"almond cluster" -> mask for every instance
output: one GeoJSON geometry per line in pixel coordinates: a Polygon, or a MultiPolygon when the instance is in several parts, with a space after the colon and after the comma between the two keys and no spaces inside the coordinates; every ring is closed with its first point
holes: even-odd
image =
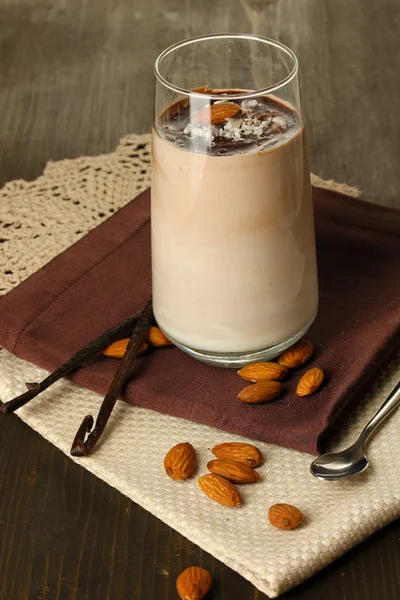
{"type": "MultiPolygon", "coordinates": [[[[283,392],[283,388],[281,382],[289,375],[289,370],[300,368],[310,359],[314,352],[314,347],[312,342],[303,339],[287,350],[279,357],[278,362],[259,362],[247,365],[238,371],[238,375],[244,380],[253,383],[246,387],[238,394],[238,398],[244,403],[253,404],[263,403],[272,401],[279,397],[283,392]]],[[[315,367],[306,372],[298,382],[296,390],[297,395],[301,397],[313,394],[319,390],[323,383],[324,379],[324,373],[322,369],[315,367]]]]}
{"type": "MultiPolygon", "coordinates": [[[[148,332],[146,341],[142,345],[139,352],[140,355],[147,351],[150,346],[158,348],[172,346],[172,343],[157,326],[151,326],[148,332]]],[[[103,350],[103,355],[113,358],[122,358],[126,352],[129,342],[129,338],[124,338],[113,343],[103,350]]]]}
{"type": "MultiPolygon", "coordinates": [[[[234,507],[241,505],[240,494],[235,484],[245,484],[254,483],[259,480],[259,473],[254,469],[262,463],[262,456],[260,450],[252,444],[240,442],[227,442],[214,446],[211,451],[216,458],[208,462],[207,467],[210,472],[198,478],[198,484],[202,491],[210,498],[223,505],[234,507]]],[[[164,468],[168,476],[175,480],[184,480],[193,475],[197,467],[196,454],[194,447],[188,441],[173,446],[164,457],[164,468]]],[[[270,507],[268,516],[271,524],[281,529],[292,529],[298,526],[302,520],[301,511],[291,505],[283,504],[277,504],[270,507]]]]}
{"type": "MultiPolygon", "coordinates": [[[[198,479],[199,486],[207,496],[218,502],[227,506],[237,506],[241,504],[241,499],[235,484],[254,483],[259,480],[259,474],[254,468],[261,463],[261,453],[256,447],[250,444],[237,442],[219,444],[211,449],[216,458],[208,462],[207,467],[210,473],[202,476],[198,479]]],[[[193,475],[196,469],[196,453],[194,448],[188,441],[176,445],[169,450],[164,459],[164,468],[168,476],[175,480],[183,480],[193,475]]]]}
{"type": "MultiPolygon", "coordinates": [[[[201,476],[198,480],[198,484],[202,491],[211,499],[225,506],[236,507],[242,503],[236,484],[245,484],[254,483],[259,480],[259,473],[254,469],[261,464],[262,458],[260,450],[251,444],[239,442],[228,442],[213,446],[212,452],[216,458],[208,462],[207,467],[210,473],[201,476]]],[[[177,444],[169,450],[164,459],[164,467],[168,476],[175,480],[182,480],[192,476],[196,469],[196,453],[194,448],[189,442],[177,444]]],[[[208,593],[212,583],[212,575],[206,570],[197,566],[186,568],[179,576],[176,583],[177,591],[181,600],[200,600],[208,593]]],[[[297,527],[303,521],[303,513],[296,507],[289,504],[280,503],[270,506],[268,513],[268,519],[271,525],[281,530],[291,530],[297,527]]]]}
{"type": "Polygon", "coordinates": [[[259,473],[254,469],[260,464],[262,459],[260,451],[254,446],[250,444],[238,442],[231,442],[217,445],[212,448],[212,452],[216,458],[208,462],[207,467],[210,473],[202,476],[198,479],[198,485],[207,496],[221,504],[233,507],[241,505],[241,498],[238,489],[234,484],[245,484],[254,483],[259,480],[259,473]]]}

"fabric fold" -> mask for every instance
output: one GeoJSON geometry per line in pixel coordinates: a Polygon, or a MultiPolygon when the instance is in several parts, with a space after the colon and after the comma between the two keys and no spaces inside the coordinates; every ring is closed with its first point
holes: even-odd
{"type": "MultiPolygon", "coordinates": [[[[308,336],[316,346],[315,356],[305,368],[293,372],[284,385],[285,393],[280,400],[264,405],[243,405],[236,396],[244,384],[233,371],[209,366],[198,362],[175,348],[154,350],[139,358],[134,376],[124,391],[124,399],[136,405],[212,426],[229,432],[311,453],[318,453],[340,415],[351,408],[359,396],[373,381],[400,346],[400,211],[377,206],[330,191],[313,188],[314,198],[320,291],[320,306],[317,318],[308,336]],[[296,382],[307,368],[314,365],[324,368],[328,382],[317,395],[301,399],[295,395],[296,382]]],[[[0,299],[0,344],[18,356],[51,371],[95,337],[142,307],[151,292],[149,191],[146,191],[10,292],[0,299]]],[[[71,376],[77,384],[105,394],[117,367],[117,360],[99,356],[71,376]]]]}

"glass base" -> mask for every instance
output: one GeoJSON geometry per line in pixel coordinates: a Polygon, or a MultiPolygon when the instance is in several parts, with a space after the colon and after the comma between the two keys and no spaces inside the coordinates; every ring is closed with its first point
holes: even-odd
{"type": "Polygon", "coordinates": [[[316,315],[314,315],[310,322],[296,334],[290,338],[278,344],[260,350],[241,353],[215,353],[198,350],[190,348],[178,342],[168,335],[171,342],[183,351],[200,361],[206,363],[216,366],[227,368],[239,368],[254,362],[267,361],[275,358],[298,341],[308,330],[312,324],[316,315]]]}

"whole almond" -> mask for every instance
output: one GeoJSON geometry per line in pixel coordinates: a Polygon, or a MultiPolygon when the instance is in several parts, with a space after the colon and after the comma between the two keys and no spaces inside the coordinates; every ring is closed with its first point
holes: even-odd
{"type": "Polygon", "coordinates": [[[306,372],[301,378],[298,383],[296,390],[296,394],[301,397],[306,396],[313,394],[318,391],[322,384],[324,380],[324,374],[323,370],[317,367],[314,367],[306,372]]]}
{"type": "Polygon", "coordinates": [[[190,567],[186,569],[178,576],[176,584],[177,592],[182,600],[201,600],[207,593],[210,590],[212,582],[212,575],[206,570],[199,567],[190,567]]]}
{"type": "Polygon", "coordinates": [[[152,346],[159,347],[163,347],[172,345],[172,343],[159,328],[155,326],[150,326],[147,336],[147,340],[152,346]]]}
{"type": "Polygon", "coordinates": [[[213,90],[206,85],[197,87],[191,89],[192,92],[204,94],[212,94],[213,92],[213,90]]]}
{"type": "Polygon", "coordinates": [[[204,475],[198,479],[198,483],[203,492],[212,499],[224,505],[234,507],[240,505],[241,501],[239,493],[235,486],[230,481],[219,475],[212,473],[204,475]]]}
{"type": "Polygon", "coordinates": [[[260,450],[251,444],[239,442],[226,442],[213,447],[211,451],[218,459],[223,460],[239,462],[251,467],[256,467],[262,462],[262,456],[260,450]]]}
{"type": "Polygon", "coordinates": [[[275,527],[286,530],[290,530],[295,528],[301,523],[303,519],[303,515],[301,511],[293,505],[283,503],[281,504],[276,504],[270,507],[268,513],[268,518],[270,523],[275,527]]]}
{"type": "Polygon", "coordinates": [[[259,473],[250,467],[242,463],[231,461],[227,461],[216,459],[208,462],[207,467],[210,471],[225,478],[234,483],[253,483],[259,480],[259,473]]]}
{"type": "Polygon", "coordinates": [[[214,104],[208,107],[202,109],[194,115],[193,120],[194,123],[202,125],[215,125],[223,123],[226,119],[235,117],[241,110],[240,106],[232,102],[228,102],[226,103],[214,104]]]}
{"type": "Polygon", "coordinates": [[[311,341],[306,340],[302,339],[286,351],[279,357],[278,362],[282,365],[288,368],[297,368],[302,366],[309,360],[312,355],[314,351],[314,347],[311,341]]]}
{"type": "Polygon", "coordinates": [[[196,454],[195,450],[191,444],[187,442],[183,443],[180,443],[171,448],[164,458],[164,468],[169,477],[175,480],[182,480],[187,478],[192,475],[196,467],[196,454]]]}
{"type": "MultiPolygon", "coordinates": [[[[109,357],[116,358],[122,358],[125,353],[130,340],[128,338],[124,338],[113,343],[103,350],[103,354],[109,357]]],[[[141,346],[139,351],[139,355],[144,353],[148,348],[148,344],[144,341],[141,346]]]]}
{"type": "Polygon", "coordinates": [[[261,382],[266,380],[273,381],[281,381],[287,376],[288,370],[285,366],[275,362],[259,362],[257,363],[249,364],[239,370],[237,373],[240,377],[246,381],[253,382],[261,382]]]}
{"type": "Polygon", "coordinates": [[[275,399],[281,394],[282,388],[281,384],[276,381],[264,381],[250,385],[243,389],[238,395],[238,397],[242,402],[247,403],[254,404],[271,401],[275,399]]]}

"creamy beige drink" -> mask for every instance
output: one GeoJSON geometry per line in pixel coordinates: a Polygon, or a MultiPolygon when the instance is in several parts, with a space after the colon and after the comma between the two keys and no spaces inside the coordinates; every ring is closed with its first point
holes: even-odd
{"type": "Polygon", "coordinates": [[[247,353],[281,345],[302,335],[312,321],[317,311],[318,297],[311,189],[303,130],[296,112],[272,97],[234,103],[239,107],[234,116],[204,126],[201,116],[188,119],[189,107],[178,103],[163,115],[153,131],[152,232],[153,298],[156,320],[167,336],[179,344],[206,353],[247,353]]]}

